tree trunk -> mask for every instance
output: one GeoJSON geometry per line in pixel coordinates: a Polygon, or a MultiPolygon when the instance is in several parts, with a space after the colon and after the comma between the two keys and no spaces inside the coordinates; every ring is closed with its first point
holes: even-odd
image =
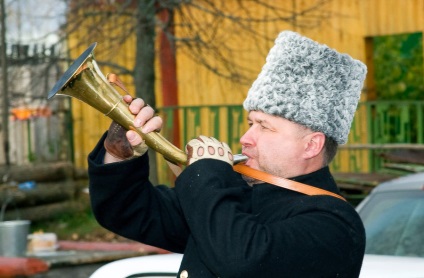
{"type": "Polygon", "coordinates": [[[402,150],[394,150],[390,152],[380,154],[382,155],[380,156],[391,162],[403,163],[407,163],[424,165],[424,150],[416,150],[404,149],[402,150]]]}
{"type": "Polygon", "coordinates": [[[76,197],[77,189],[73,182],[69,181],[70,182],[63,182],[41,183],[35,183],[34,189],[20,189],[16,186],[6,186],[0,187],[0,205],[5,204],[8,209],[12,211],[20,208],[37,205],[58,202],[73,199],[76,197]]]}
{"type": "MultiPolygon", "coordinates": [[[[138,3],[138,8],[136,32],[136,59],[134,71],[134,80],[136,91],[136,96],[142,98],[148,104],[155,109],[156,108],[155,93],[155,11],[155,0],[140,0],[138,3]]],[[[150,174],[150,180],[156,185],[158,181],[157,173],[156,156],[155,151],[149,150],[150,174]]]]}
{"type": "Polygon", "coordinates": [[[17,219],[16,213],[20,214],[19,215],[19,219],[23,219],[33,221],[47,220],[53,218],[58,217],[64,214],[81,212],[85,210],[90,207],[88,200],[80,199],[77,201],[68,201],[55,203],[44,205],[36,206],[20,209],[16,211],[8,211],[5,213],[4,220],[13,220],[17,219]]]}
{"type": "Polygon", "coordinates": [[[68,179],[72,179],[74,176],[74,169],[72,163],[68,162],[57,162],[53,163],[32,164],[26,165],[12,165],[8,167],[4,166],[0,167],[0,178],[2,178],[4,182],[10,182],[12,181],[17,182],[32,181],[43,182],[62,181],[68,179]]]}

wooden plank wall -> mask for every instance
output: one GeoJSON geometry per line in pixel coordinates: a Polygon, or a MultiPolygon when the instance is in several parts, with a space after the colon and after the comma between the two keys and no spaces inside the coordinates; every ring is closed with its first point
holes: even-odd
{"type": "Polygon", "coordinates": [[[362,20],[367,23],[364,26],[364,30],[365,36],[374,36],[396,34],[419,32],[422,32],[424,27],[424,1],[420,0],[402,0],[404,1],[392,0],[369,1],[361,0],[361,8],[362,20]]]}
{"type": "MultiPolygon", "coordinates": [[[[84,14],[74,15],[70,15],[70,22],[76,22],[75,17],[83,18],[78,32],[73,32],[69,39],[69,48],[71,52],[71,57],[76,58],[88,48],[92,43],[97,42],[97,47],[93,50],[95,59],[98,64],[101,71],[105,76],[109,73],[119,73],[106,64],[114,64],[132,69],[134,64],[135,56],[135,36],[128,36],[123,46],[117,47],[111,36],[120,32],[120,28],[125,25],[128,18],[120,16],[112,15],[106,18],[103,14],[90,13],[90,11],[85,11],[84,14]],[[92,25],[99,27],[93,30],[92,25]]],[[[87,168],[87,156],[102,135],[109,127],[111,120],[98,111],[76,99],[72,99],[72,109],[74,141],[74,162],[77,167],[87,168]]],[[[118,75],[130,93],[134,96],[133,78],[129,75],[118,75]]],[[[119,89],[117,89],[122,94],[126,94],[119,89]]]]}

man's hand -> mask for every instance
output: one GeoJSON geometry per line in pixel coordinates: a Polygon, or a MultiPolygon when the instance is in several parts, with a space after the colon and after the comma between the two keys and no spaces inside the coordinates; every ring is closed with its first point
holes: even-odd
{"type": "Polygon", "coordinates": [[[148,149],[147,145],[143,142],[133,147],[130,143],[126,137],[126,130],[119,124],[114,121],[110,125],[107,136],[104,142],[104,146],[107,152],[115,158],[120,160],[124,160],[143,155],[148,149]]]}
{"type": "Polygon", "coordinates": [[[186,146],[186,152],[188,156],[188,165],[189,165],[201,159],[208,158],[220,160],[228,163],[233,166],[233,156],[231,151],[229,147],[226,143],[218,141],[218,140],[212,137],[200,136],[198,137],[198,138],[190,140],[186,146]]]}
{"type": "MultiPolygon", "coordinates": [[[[148,148],[139,134],[135,131],[131,130],[127,131],[120,125],[115,122],[112,122],[105,140],[104,145],[107,151],[103,162],[108,163],[120,161],[144,154],[148,148]]],[[[141,128],[142,133],[148,133],[152,131],[159,131],[162,126],[162,119],[155,115],[153,108],[145,104],[145,103],[142,99],[138,98],[133,99],[130,95],[126,95],[122,98],[129,104],[128,108],[131,113],[135,115],[134,122],[134,127],[141,128]]]]}

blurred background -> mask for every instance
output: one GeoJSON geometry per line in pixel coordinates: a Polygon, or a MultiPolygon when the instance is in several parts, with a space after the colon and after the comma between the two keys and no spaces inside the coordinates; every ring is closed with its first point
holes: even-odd
{"type": "MultiPolygon", "coordinates": [[[[94,56],[102,72],[118,74],[131,95],[145,99],[166,121],[162,135],[180,149],[191,139],[201,134],[216,137],[230,145],[234,153],[242,151],[238,140],[246,129],[246,114],[241,105],[251,84],[255,80],[278,33],[284,30],[293,30],[363,61],[368,67],[368,74],[347,145],[341,147],[331,167],[342,192],[352,204],[358,204],[380,181],[424,170],[424,126],[423,57],[424,0],[292,0],[284,1],[262,0],[70,0],[0,0],[1,7],[0,132],[0,174],[4,183],[0,186],[0,202],[5,219],[15,219],[17,207],[22,218],[33,221],[32,229],[52,229],[59,225],[46,226],[48,221],[59,218],[64,227],[90,227],[87,231],[67,229],[54,229],[61,237],[78,239],[94,230],[97,224],[69,224],[74,215],[92,220],[86,195],[87,179],[87,156],[110,123],[110,119],[86,104],[70,97],[60,96],[47,100],[47,94],[76,58],[95,42],[94,56]]],[[[151,175],[153,181],[172,186],[174,178],[161,155],[151,155],[153,165],[151,175]]]]}

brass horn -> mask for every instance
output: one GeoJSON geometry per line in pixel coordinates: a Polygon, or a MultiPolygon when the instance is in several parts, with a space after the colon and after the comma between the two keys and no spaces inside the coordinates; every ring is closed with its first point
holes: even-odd
{"type": "Polygon", "coordinates": [[[64,95],[74,97],[86,103],[118,123],[128,130],[131,129],[137,132],[143,139],[147,145],[162,155],[167,160],[175,164],[186,164],[187,160],[187,155],[167,140],[157,132],[143,133],[140,128],[136,128],[133,124],[134,116],[128,109],[128,105],[123,101],[122,97],[107,80],[100,70],[94,58],[93,51],[98,43],[93,43],[78,57],[63,75],[48,94],[48,100],[56,95],[64,95]]]}
{"type": "MultiPolygon", "coordinates": [[[[47,99],[49,99],[56,95],[64,95],[74,97],[88,104],[121,125],[128,130],[132,129],[140,135],[148,146],[160,154],[168,161],[175,164],[186,164],[187,160],[187,155],[167,140],[157,132],[143,133],[140,128],[136,128],[133,124],[134,116],[129,110],[127,104],[123,101],[122,97],[107,80],[100,70],[94,58],[93,51],[98,43],[93,43],[78,57],[49,92],[47,99]]],[[[234,163],[238,163],[247,159],[243,154],[234,155],[234,163]]]]}

